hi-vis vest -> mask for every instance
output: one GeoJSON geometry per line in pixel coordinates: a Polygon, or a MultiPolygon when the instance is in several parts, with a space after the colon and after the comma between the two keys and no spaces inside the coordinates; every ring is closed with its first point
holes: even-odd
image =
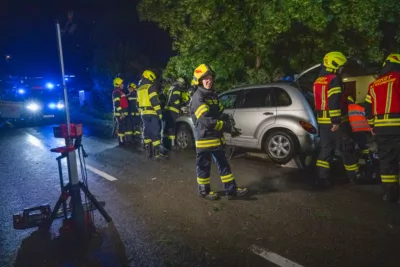
{"type": "Polygon", "coordinates": [[[144,84],[137,89],[137,100],[139,108],[140,112],[141,110],[141,115],[157,115],[157,113],[152,106],[151,103],[150,99],[151,97],[148,92],[150,87],[151,87],[151,84],[144,84]]]}
{"type": "Polygon", "coordinates": [[[372,130],[371,129],[367,120],[365,116],[365,109],[361,106],[357,104],[349,104],[348,107],[348,112],[350,124],[352,128],[353,132],[368,131],[372,130]]]}

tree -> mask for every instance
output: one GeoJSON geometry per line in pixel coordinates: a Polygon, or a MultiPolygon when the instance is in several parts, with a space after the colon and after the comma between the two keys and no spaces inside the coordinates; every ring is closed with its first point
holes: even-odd
{"type": "Polygon", "coordinates": [[[177,52],[177,56],[171,58],[165,71],[166,75],[191,77],[193,69],[199,64],[207,62],[216,70],[218,79],[225,88],[240,82],[263,82],[273,79],[274,73],[291,70],[299,71],[320,61],[325,53],[334,50],[342,51],[347,55],[374,62],[381,61],[385,52],[398,46],[400,39],[398,28],[400,20],[400,7],[395,0],[380,1],[376,0],[353,1],[309,0],[211,0],[207,1],[191,0],[142,0],[138,6],[138,10],[141,20],[155,22],[163,29],[168,30],[173,40],[173,49],[177,52]]]}

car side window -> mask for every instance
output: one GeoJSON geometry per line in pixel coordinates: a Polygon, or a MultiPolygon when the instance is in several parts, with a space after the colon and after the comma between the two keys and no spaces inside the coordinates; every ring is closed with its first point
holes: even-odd
{"type": "Polygon", "coordinates": [[[292,103],[292,101],[289,95],[284,89],[280,88],[274,88],[275,97],[276,101],[276,105],[277,107],[286,106],[290,106],[292,103]]]}
{"type": "Polygon", "coordinates": [[[234,92],[236,93],[230,93],[222,95],[219,99],[220,103],[223,105],[224,109],[233,109],[236,107],[236,103],[238,98],[238,93],[234,92]]]}
{"type": "Polygon", "coordinates": [[[273,92],[272,88],[256,88],[254,89],[245,90],[244,93],[244,97],[242,105],[239,107],[244,108],[257,108],[270,107],[274,107],[274,103],[273,92]]]}

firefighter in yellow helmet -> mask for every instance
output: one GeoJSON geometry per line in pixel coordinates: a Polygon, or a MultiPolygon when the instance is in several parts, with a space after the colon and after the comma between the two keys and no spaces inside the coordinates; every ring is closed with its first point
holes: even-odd
{"type": "Polygon", "coordinates": [[[127,96],[128,97],[129,109],[129,129],[132,133],[134,138],[133,138],[135,143],[140,143],[140,139],[141,134],[140,127],[140,114],[138,109],[137,98],[136,84],[134,83],[130,83],[128,87],[129,92],[127,96]]]}
{"type": "Polygon", "coordinates": [[[150,70],[145,70],[142,75],[142,79],[140,81],[140,86],[137,91],[139,108],[141,112],[141,116],[143,125],[143,136],[148,158],[155,156],[157,160],[158,159],[167,157],[166,149],[162,147],[161,140],[161,126],[162,112],[159,99],[158,98],[158,90],[155,83],[156,81],[156,75],[150,70]]]}
{"type": "Polygon", "coordinates": [[[163,117],[163,144],[166,149],[172,150],[175,144],[176,121],[181,111],[182,105],[186,104],[183,99],[183,93],[185,89],[185,80],[182,78],[178,78],[171,86],[168,91],[165,105],[165,109],[163,117]]]}
{"type": "Polygon", "coordinates": [[[399,198],[399,178],[400,142],[400,54],[393,54],[388,56],[384,62],[380,76],[373,82],[369,85],[369,89],[366,98],[366,116],[369,121],[371,128],[371,133],[376,136],[376,140],[378,149],[378,155],[380,162],[380,169],[381,179],[385,192],[384,199],[395,203],[399,198]]]}
{"type": "Polygon", "coordinates": [[[221,120],[221,116],[223,113],[223,109],[219,102],[218,96],[214,89],[214,83],[215,75],[212,69],[208,65],[202,64],[194,70],[194,84],[197,88],[192,97],[190,107],[190,111],[195,127],[196,161],[197,168],[196,169],[199,196],[211,200],[218,199],[218,195],[211,190],[210,181],[211,157],[213,157],[217,165],[220,176],[224,186],[225,194],[230,198],[245,196],[249,191],[245,188],[238,188],[223,149],[225,142],[223,135],[224,132],[231,133],[234,138],[233,131],[234,127],[230,122],[221,120]]]}
{"type": "Polygon", "coordinates": [[[320,187],[328,187],[332,185],[328,179],[330,167],[334,153],[336,148],[340,151],[347,174],[351,182],[355,183],[361,178],[358,165],[358,161],[355,152],[355,146],[351,136],[351,128],[348,121],[347,110],[347,105],[341,100],[344,89],[342,80],[340,76],[343,67],[348,59],[340,52],[330,52],[325,55],[319,76],[314,83],[313,89],[314,95],[315,106],[317,113],[317,121],[319,126],[321,150],[318,156],[316,165],[318,174],[316,181],[316,185],[320,187]]]}
{"type": "Polygon", "coordinates": [[[127,128],[127,122],[126,124],[128,113],[128,101],[125,94],[123,90],[124,85],[122,79],[118,77],[114,79],[113,84],[114,88],[112,93],[112,97],[114,110],[114,116],[117,120],[117,124],[119,143],[120,146],[124,145],[127,128]]]}

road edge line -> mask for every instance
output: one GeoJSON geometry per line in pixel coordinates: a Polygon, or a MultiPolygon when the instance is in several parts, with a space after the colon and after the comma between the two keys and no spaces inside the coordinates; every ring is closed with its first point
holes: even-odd
{"type": "Polygon", "coordinates": [[[105,179],[110,181],[114,181],[118,180],[118,179],[100,170],[98,170],[98,169],[86,164],[86,168],[90,171],[100,176],[105,179]]]}
{"type": "Polygon", "coordinates": [[[255,245],[250,246],[250,251],[259,256],[267,260],[268,261],[273,263],[281,267],[305,267],[301,265],[286,258],[268,250],[259,247],[255,245]]]}

